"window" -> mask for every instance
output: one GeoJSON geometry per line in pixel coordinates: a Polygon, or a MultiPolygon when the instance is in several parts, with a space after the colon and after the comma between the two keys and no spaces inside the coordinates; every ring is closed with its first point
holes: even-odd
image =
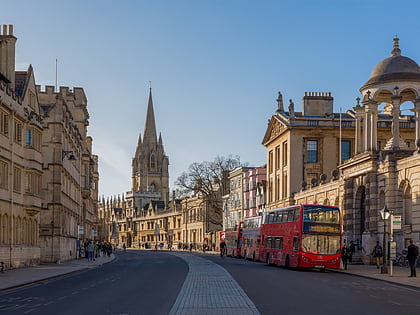
{"type": "Polygon", "coordinates": [[[296,235],[293,239],[293,251],[298,251],[299,249],[299,237],[296,237],[296,235]]]}
{"type": "Polygon", "coordinates": [[[288,148],[288,145],[286,140],[284,143],[283,141],[282,150],[282,154],[283,152],[282,158],[282,162],[283,166],[287,166],[288,161],[287,160],[288,151],[287,153],[288,148]]]}
{"type": "Polygon", "coordinates": [[[280,146],[277,146],[275,150],[275,168],[278,169],[280,168],[280,146]]]}
{"type": "Polygon", "coordinates": [[[21,192],[21,171],[20,169],[15,167],[14,169],[13,176],[13,190],[16,192],[21,192]]]}
{"type": "Polygon", "coordinates": [[[9,114],[3,111],[0,111],[0,133],[7,136],[9,132],[9,114]]]}
{"type": "Polygon", "coordinates": [[[26,132],[26,139],[25,144],[28,146],[32,146],[33,142],[32,134],[33,130],[31,129],[27,129],[26,132]]]}
{"type": "Polygon", "coordinates": [[[27,172],[26,174],[25,193],[37,195],[39,195],[40,191],[41,176],[39,174],[32,172],[27,172]]]}
{"type": "Polygon", "coordinates": [[[341,162],[343,162],[349,159],[350,159],[351,155],[351,141],[347,140],[342,140],[341,143],[341,162]]]}
{"type": "Polygon", "coordinates": [[[27,130],[26,128],[26,134],[25,145],[32,147],[36,150],[39,151],[41,151],[41,132],[32,128],[28,128],[27,130]]]}
{"type": "Polygon", "coordinates": [[[273,151],[270,151],[269,154],[269,158],[268,162],[269,166],[269,173],[272,173],[273,171],[273,151]]]}
{"type": "Polygon", "coordinates": [[[316,140],[308,140],[307,143],[307,162],[309,162],[316,163],[318,160],[318,141],[316,140]]]}
{"type": "Polygon", "coordinates": [[[156,162],[155,157],[153,154],[150,159],[150,167],[151,169],[155,169],[156,165],[156,162]]]}
{"type": "Polygon", "coordinates": [[[8,165],[6,162],[0,161],[0,187],[5,188],[9,187],[8,186],[8,173],[7,175],[8,169],[8,165]]]}
{"type": "Polygon", "coordinates": [[[21,144],[22,142],[22,123],[18,121],[15,121],[14,124],[14,141],[17,143],[21,144]]]}
{"type": "Polygon", "coordinates": [[[283,238],[281,237],[277,237],[276,239],[275,237],[274,244],[274,248],[277,249],[283,249],[283,238]]]}

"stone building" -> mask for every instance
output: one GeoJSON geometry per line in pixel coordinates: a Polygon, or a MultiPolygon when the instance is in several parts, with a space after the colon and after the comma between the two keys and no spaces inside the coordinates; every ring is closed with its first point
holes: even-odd
{"type": "Polygon", "coordinates": [[[57,93],[53,86],[47,86],[44,92],[38,85],[37,92],[40,105],[42,109],[43,131],[42,151],[44,160],[43,195],[43,206],[40,225],[40,235],[41,257],[43,261],[56,262],[77,258],[77,245],[87,239],[94,239],[96,232],[98,189],[98,157],[92,154],[92,139],[87,133],[87,127],[89,123],[89,115],[87,109],[87,98],[82,88],[76,88],[72,90],[67,87],[61,87],[57,93]]]}
{"type": "MultiPolygon", "coordinates": [[[[192,244],[194,249],[202,249],[203,244],[208,248],[212,248],[219,243],[219,236],[218,232],[222,229],[222,214],[216,209],[214,201],[211,201],[203,195],[197,194],[197,195],[185,198],[182,201],[182,224],[183,242],[187,247],[192,244]]],[[[215,192],[219,188],[216,183],[214,186],[215,192]]]]}
{"type": "Polygon", "coordinates": [[[17,39],[13,34],[13,25],[4,25],[0,40],[0,206],[0,253],[7,266],[17,267],[39,263],[41,261],[56,262],[76,258],[76,244],[79,237],[93,237],[94,226],[96,218],[96,207],[98,179],[97,156],[92,154],[92,138],[87,135],[88,117],[86,97],[82,88],[75,88],[73,92],[66,87],[60,87],[60,92],[55,92],[55,87],[47,86],[44,92],[35,84],[34,73],[32,66],[26,71],[15,71],[15,44],[17,39]],[[86,228],[84,236],[78,234],[78,225],[86,228]]]}
{"type": "Polygon", "coordinates": [[[161,134],[157,137],[152,95],[152,91],[150,89],[143,137],[139,135],[137,147],[132,162],[132,188],[120,199],[112,198],[106,202],[103,198],[99,206],[99,216],[103,226],[106,226],[101,234],[107,240],[120,245],[124,243],[129,247],[149,248],[160,243],[167,245],[177,246],[181,241],[181,201],[175,198],[169,199],[169,159],[165,153],[161,134]]]}
{"type": "Polygon", "coordinates": [[[38,230],[42,208],[42,196],[41,179],[43,175],[42,136],[42,125],[41,112],[38,101],[33,69],[30,65],[26,71],[15,71],[15,46],[17,39],[13,33],[13,25],[3,25],[0,35],[0,186],[0,257],[7,267],[20,267],[39,263],[41,258],[38,230]]]}
{"type": "MultiPolygon", "coordinates": [[[[355,107],[347,112],[352,124],[347,136],[354,144],[350,158],[344,159],[336,165],[337,171],[333,177],[309,187],[304,186],[299,190],[294,191],[292,203],[321,203],[340,206],[343,213],[344,240],[360,243],[363,249],[361,254],[364,261],[369,261],[369,256],[375,243],[390,238],[389,231],[390,222],[385,222],[380,215],[380,211],[386,207],[402,218],[402,228],[393,232],[393,238],[397,243],[397,255],[401,255],[411,238],[419,245],[420,239],[420,205],[419,201],[420,183],[420,156],[419,151],[420,121],[419,117],[420,105],[420,68],[415,61],[402,55],[399,46],[399,39],[395,38],[391,56],[383,60],[374,68],[369,79],[360,89],[362,95],[361,104],[359,97],[355,107]],[[411,110],[414,115],[402,115],[401,107],[411,110]],[[350,132],[354,132],[352,138],[350,132]]],[[[290,147],[290,155],[294,155],[294,150],[290,147]]],[[[339,137],[336,129],[335,138],[339,137]]]]}
{"type": "Polygon", "coordinates": [[[243,173],[243,198],[244,202],[243,213],[243,218],[252,217],[262,214],[265,208],[265,190],[264,188],[266,184],[266,166],[261,167],[249,168],[249,170],[243,173]]]}

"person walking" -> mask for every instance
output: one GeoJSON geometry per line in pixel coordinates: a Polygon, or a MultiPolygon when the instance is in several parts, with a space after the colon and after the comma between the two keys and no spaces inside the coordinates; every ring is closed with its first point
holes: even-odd
{"type": "Polygon", "coordinates": [[[221,241],[220,244],[220,256],[224,257],[223,256],[225,255],[226,251],[226,245],[225,241],[221,241]]]}
{"type": "Polygon", "coordinates": [[[352,263],[352,258],[355,252],[355,245],[353,241],[350,241],[349,252],[350,250],[349,262],[352,263]]]}
{"type": "Polygon", "coordinates": [[[351,254],[350,250],[347,246],[347,244],[344,244],[344,245],[341,252],[341,258],[343,262],[344,268],[346,270],[347,270],[348,260],[349,259],[351,254]]]}
{"type": "Polygon", "coordinates": [[[90,261],[95,260],[93,256],[94,250],[94,246],[91,241],[90,243],[89,241],[88,247],[87,245],[88,261],[90,261]]]}
{"type": "Polygon", "coordinates": [[[410,244],[408,247],[407,257],[406,258],[409,263],[411,273],[409,277],[416,277],[416,260],[419,254],[419,248],[413,242],[413,240],[410,240],[410,244]]]}
{"type": "Polygon", "coordinates": [[[383,255],[383,251],[382,247],[379,242],[378,240],[376,244],[376,245],[373,250],[373,256],[375,257],[376,261],[377,269],[379,269],[381,264],[381,258],[383,255]]]}

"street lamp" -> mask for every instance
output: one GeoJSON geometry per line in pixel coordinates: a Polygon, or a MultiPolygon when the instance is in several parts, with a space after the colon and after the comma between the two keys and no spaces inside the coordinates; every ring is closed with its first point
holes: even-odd
{"type": "Polygon", "coordinates": [[[381,273],[384,274],[388,273],[386,262],[386,247],[387,249],[386,242],[386,222],[390,216],[391,214],[386,205],[385,205],[383,209],[379,211],[381,215],[381,217],[384,223],[383,243],[383,261],[381,273]]]}

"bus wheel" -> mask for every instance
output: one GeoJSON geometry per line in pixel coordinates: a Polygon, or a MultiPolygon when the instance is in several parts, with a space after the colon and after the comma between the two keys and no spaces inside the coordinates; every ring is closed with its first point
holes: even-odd
{"type": "Polygon", "coordinates": [[[290,259],[288,254],[286,257],[285,264],[285,266],[286,268],[290,268],[290,259]]]}
{"type": "Polygon", "coordinates": [[[270,265],[270,257],[269,253],[267,253],[266,260],[266,264],[269,265],[270,265]]]}

